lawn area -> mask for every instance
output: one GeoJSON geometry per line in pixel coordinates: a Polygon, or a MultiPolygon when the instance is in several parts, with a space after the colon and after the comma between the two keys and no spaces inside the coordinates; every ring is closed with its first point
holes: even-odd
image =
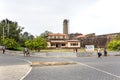
{"type": "MultiPolygon", "coordinates": [[[[73,49],[44,49],[39,52],[73,52],[73,49]]],[[[86,50],[82,49],[78,49],[78,52],[84,52],[86,50]]]]}
{"type": "MultiPolygon", "coordinates": [[[[41,52],[73,52],[73,49],[43,49],[41,50],[39,51],[41,52]]],[[[78,49],[78,52],[86,52],[85,49],[86,48],[82,48],[78,49]]],[[[97,52],[97,48],[96,49],[95,47],[94,52],[97,52]]],[[[105,51],[103,50],[105,49],[101,48],[101,52],[105,51]]],[[[110,52],[112,51],[108,50],[106,51],[110,52]]]]}

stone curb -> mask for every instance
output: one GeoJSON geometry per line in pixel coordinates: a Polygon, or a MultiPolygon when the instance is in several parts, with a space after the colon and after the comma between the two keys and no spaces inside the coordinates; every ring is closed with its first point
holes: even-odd
{"type": "Polygon", "coordinates": [[[116,56],[120,56],[120,54],[115,54],[117,55],[113,55],[116,56]]]}
{"type": "Polygon", "coordinates": [[[31,67],[36,66],[50,66],[63,65],[67,65],[74,64],[78,64],[75,62],[31,62],[33,63],[29,66],[33,66],[31,67]]]}

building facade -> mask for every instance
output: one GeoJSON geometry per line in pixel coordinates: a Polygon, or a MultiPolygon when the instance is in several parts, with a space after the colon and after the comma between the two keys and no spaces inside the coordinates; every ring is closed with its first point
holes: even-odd
{"type": "Polygon", "coordinates": [[[53,34],[48,34],[47,40],[48,46],[48,48],[80,48],[80,41],[78,40],[69,40],[67,37],[69,36],[66,34],[55,33],[53,34]]]}
{"type": "Polygon", "coordinates": [[[63,22],[63,34],[59,33],[48,34],[47,40],[48,46],[48,48],[76,48],[85,47],[85,45],[94,45],[96,47],[106,47],[107,43],[114,39],[118,36],[120,36],[120,33],[115,33],[100,35],[95,35],[95,33],[88,34],[84,35],[80,33],[73,33],[69,34],[68,31],[69,27],[68,29],[68,21],[66,18],[63,22]]]}
{"type": "Polygon", "coordinates": [[[103,48],[107,46],[107,42],[108,43],[112,40],[119,36],[120,36],[120,33],[113,33],[101,35],[95,35],[95,33],[91,33],[93,34],[81,35],[76,37],[76,39],[80,41],[81,45],[81,47],[85,47],[85,45],[94,45],[96,47],[102,47],[103,48]]]}

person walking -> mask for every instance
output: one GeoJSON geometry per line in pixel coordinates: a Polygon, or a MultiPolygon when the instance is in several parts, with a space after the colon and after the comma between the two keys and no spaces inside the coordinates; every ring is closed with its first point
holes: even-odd
{"type": "Polygon", "coordinates": [[[5,46],[2,47],[3,53],[4,55],[5,53],[5,46]]]}
{"type": "Polygon", "coordinates": [[[26,55],[27,57],[28,50],[25,46],[23,53],[25,57],[26,55]]]}
{"type": "Polygon", "coordinates": [[[104,56],[107,56],[107,51],[105,46],[104,51],[104,56]]]}
{"type": "Polygon", "coordinates": [[[24,54],[24,56],[30,56],[30,54],[29,49],[25,47],[23,52],[24,54]]]}
{"type": "Polygon", "coordinates": [[[99,59],[102,55],[101,50],[102,49],[98,48],[97,53],[98,55],[98,57],[99,59]]]}
{"type": "Polygon", "coordinates": [[[77,48],[73,49],[74,54],[75,53],[79,52],[78,51],[77,48]]]}

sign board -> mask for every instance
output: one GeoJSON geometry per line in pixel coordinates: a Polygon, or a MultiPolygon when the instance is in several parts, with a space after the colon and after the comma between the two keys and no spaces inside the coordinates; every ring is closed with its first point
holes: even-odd
{"type": "Polygon", "coordinates": [[[85,50],[88,51],[94,51],[94,45],[85,45],[85,50]]]}

